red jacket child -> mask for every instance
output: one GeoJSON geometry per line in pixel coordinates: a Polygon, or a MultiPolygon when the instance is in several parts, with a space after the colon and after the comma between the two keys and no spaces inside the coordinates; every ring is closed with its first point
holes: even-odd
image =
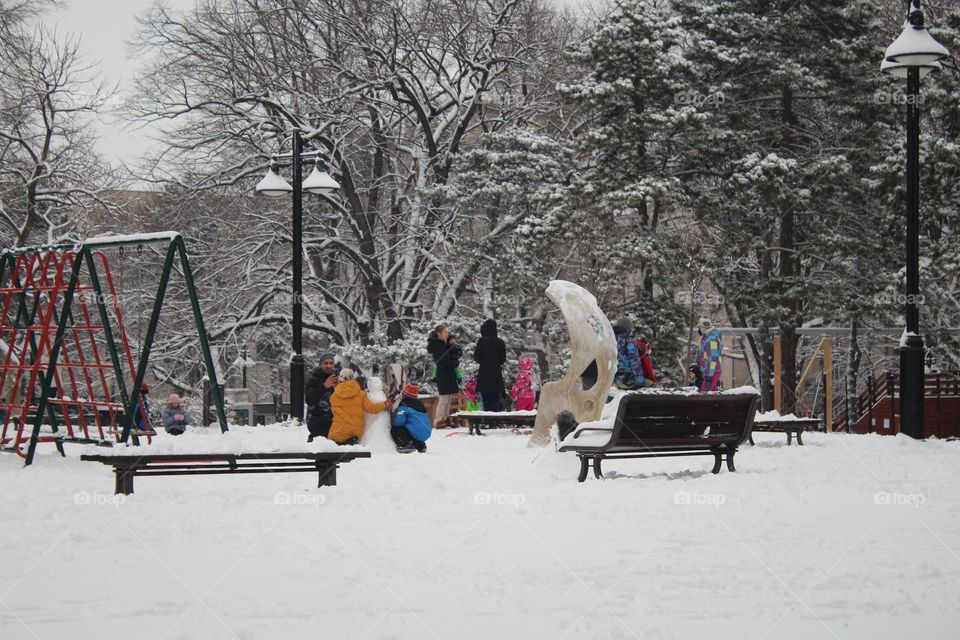
{"type": "Polygon", "coordinates": [[[649,381],[652,385],[658,382],[652,366],[652,362],[650,356],[652,349],[646,336],[642,335],[636,340],[641,356],[641,361],[645,380],[649,381]]]}

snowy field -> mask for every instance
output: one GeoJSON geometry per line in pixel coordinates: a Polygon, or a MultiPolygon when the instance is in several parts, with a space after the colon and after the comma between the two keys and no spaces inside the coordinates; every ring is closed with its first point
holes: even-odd
{"type": "Polygon", "coordinates": [[[44,449],[31,469],[10,453],[0,456],[4,561],[0,566],[0,638],[51,638],[143,639],[402,638],[572,638],[956,638],[960,622],[960,493],[956,488],[960,443],[887,437],[811,434],[805,447],[787,447],[782,434],[761,434],[736,457],[738,473],[709,474],[712,458],[608,461],[606,479],[577,484],[575,456],[526,448],[526,437],[501,430],[482,438],[437,431],[425,455],[381,453],[342,466],[337,487],[317,489],[315,474],[137,478],[133,497],[113,496],[113,474],[103,464],[81,463],[75,447],[64,460],[44,449]]]}

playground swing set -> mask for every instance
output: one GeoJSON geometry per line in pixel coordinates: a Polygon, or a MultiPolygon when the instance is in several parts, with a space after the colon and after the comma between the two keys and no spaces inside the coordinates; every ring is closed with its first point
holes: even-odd
{"type": "Polygon", "coordinates": [[[183,237],[176,231],[92,238],[75,245],[34,246],[0,251],[0,374],[0,412],[2,419],[0,450],[11,451],[24,458],[26,466],[33,462],[38,443],[53,443],[62,455],[64,442],[110,446],[116,442],[139,444],[141,435],[150,440],[150,429],[135,429],[136,420],[149,427],[147,412],[141,392],[170,276],[178,259],[192,310],[219,425],[224,433],[228,427],[221,393],[183,237]],[[138,246],[138,254],[148,244],[165,245],[163,267],[137,362],[126,331],[119,298],[106,250],[117,248],[122,259],[124,246],[138,246]],[[111,379],[118,393],[111,394],[111,379]]]}

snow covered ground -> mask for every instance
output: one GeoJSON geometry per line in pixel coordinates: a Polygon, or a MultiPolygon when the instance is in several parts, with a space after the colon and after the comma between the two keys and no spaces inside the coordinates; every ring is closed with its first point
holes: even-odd
{"type": "Polygon", "coordinates": [[[314,474],[138,478],[134,496],[113,496],[113,474],[101,464],[82,463],[73,448],[64,460],[45,451],[29,469],[10,453],[0,456],[4,561],[0,565],[0,638],[184,639],[337,638],[712,638],[956,638],[960,622],[960,494],[956,489],[960,443],[873,436],[809,434],[806,447],[787,447],[779,434],[761,434],[737,456],[738,473],[709,474],[712,458],[609,461],[606,480],[577,483],[575,456],[526,448],[527,437],[504,431],[478,438],[438,431],[425,455],[374,452],[374,457],[342,466],[337,487],[317,489],[314,474]]]}

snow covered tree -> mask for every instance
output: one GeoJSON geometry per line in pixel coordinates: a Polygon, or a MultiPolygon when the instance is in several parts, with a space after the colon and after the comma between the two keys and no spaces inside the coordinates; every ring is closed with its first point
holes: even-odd
{"type": "Polygon", "coordinates": [[[463,231],[452,243],[450,252],[460,263],[461,280],[452,284],[447,295],[457,295],[462,310],[516,324],[518,329],[531,330],[521,341],[545,359],[547,350],[541,340],[548,309],[552,307],[542,294],[547,282],[564,272],[566,256],[579,246],[578,238],[568,238],[570,219],[574,216],[570,196],[570,181],[575,161],[573,150],[561,140],[527,129],[515,128],[485,135],[474,148],[461,154],[454,165],[456,181],[441,193],[459,213],[463,231]]]}
{"type": "Polygon", "coordinates": [[[681,187],[680,159],[687,150],[684,132],[696,124],[704,107],[717,96],[699,96],[690,91],[691,66],[682,53],[686,37],[671,3],[660,0],[618,1],[587,38],[572,49],[572,59],[585,70],[581,79],[561,84],[561,93],[581,109],[582,124],[575,133],[583,167],[578,178],[576,209],[584,214],[574,232],[584,279],[577,281],[598,294],[598,300],[611,316],[633,315],[639,331],[649,335],[661,355],[661,363],[673,371],[675,359],[685,354],[689,332],[681,299],[675,293],[687,278],[689,257],[697,252],[681,187]]]}
{"type": "Polygon", "coordinates": [[[104,106],[110,92],[83,60],[78,40],[60,36],[33,22],[37,12],[53,4],[48,2],[26,3],[0,1],[0,236],[7,247],[54,242],[74,236],[80,213],[99,207],[115,211],[116,207],[103,193],[115,183],[108,167],[96,157],[89,123],[104,106]]]}
{"type": "MultiPolygon", "coordinates": [[[[516,122],[529,122],[550,111],[550,92],[538,70],[548,67],[561,18],[537,2],[501,0],[467,6],[456,2],[420,2],[308,0],[264,4],[233,0],[215,0],[181,17],[159,5],[144,18],[140,45],[161,61],[141,74],[138,99],[130,106],[140,119],[169,122],[166,148],[153,166],[152,178],[188,192],[248,193],[267,167],[269,155],[285,149],[286,132],[297,126],[340,183],[341,191],[317,204],[306,200],[305,238],[307,297],[314,301],[305,310],[307,326],[339,343],[398,340],[411,323],[454,313],[465,288],[467,264],[454,259],[450,247],[467,225],[459,211],[438,200],[433,188],[449,184],[456,156],[486,133],[516,122]]],[[[288,322],[289,200],[243,204],[244,231],[230,247],[232,289],[242,294],[211,323],[214,334],[226,335],[241,328],[288,322]]]]}
{"type": "Polygon", "coordinates": [[[782,337],[784,409],[794,410],[799,340],[794,329],[819,319],[845,324],[857,316],[889,272],[888,248],[892,214],[869,188],[865,169],[880,161],[892,144],[891,113],[876,96],[886,85],[877,68],[884,40],[874,4],[862,1],[833,0],[814,4],[772,0],[760,3],[735,0],[678,0],[676,7],[689,41],[684,50],[702,94],[718,90],[723,97],[690,130],[683,172],[697,178],[683,181],[704,237],[711,278],[724,297],[727,312],[736,324],[762,327],[761,342],[751,341],[748,350],[763,386],[768,390],[770,353],[766,332],[777,326],[782,337]]]}

